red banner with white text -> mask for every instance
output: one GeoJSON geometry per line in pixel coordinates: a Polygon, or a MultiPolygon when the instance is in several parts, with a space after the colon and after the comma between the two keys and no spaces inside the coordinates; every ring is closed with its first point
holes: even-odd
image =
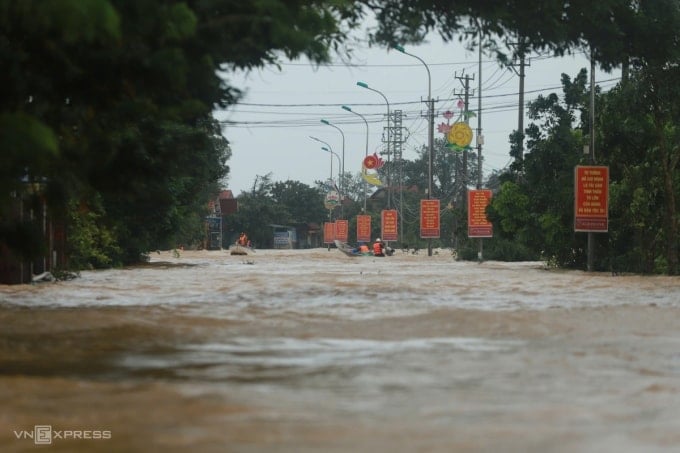
{"type": "Polygon", "coordinates": [[[397,210],[383,210],[381,213],[381,237],[383,241],[396,241],[398,238],[398,232],[397,221],[398,219],[397,210]]]}
{"type": "Polygon", "coordinates": [[[357,215],[357,242],[371,242],[371,215],[357,215]]]}
{"type": "Polygon", "coordinates": [[[440,238],[440,200],[436,199],[425,199],[420,201],[420,238],[440,238]]]}
{"type": "Polygon", "coordinates": [[[489,204],[492,197],[492,191],[487,189],[479,190],[468,190],[468,237],[473,238],[493,237],[493,227],[492,223],[488,221],[486,214],[486,209],[489,204]]]}

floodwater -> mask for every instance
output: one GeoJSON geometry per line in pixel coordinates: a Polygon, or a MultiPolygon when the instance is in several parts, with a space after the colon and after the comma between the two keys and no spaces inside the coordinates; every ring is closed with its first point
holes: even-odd
{"type": "Polygon", "coordinates": [[[309,250],[259,250],[250,256],[230,256],[228,251],[160,252],[146,265],[125,269],[85,272],[73,281],[20,286],[0,286],[0,451],[263,452],[680,452],[680,279],[549,270],[542,263],[456,262],[447,250],[435,250],[436,255],[401,253],[385,258],[347,257],[335,250],[309,250]]]}

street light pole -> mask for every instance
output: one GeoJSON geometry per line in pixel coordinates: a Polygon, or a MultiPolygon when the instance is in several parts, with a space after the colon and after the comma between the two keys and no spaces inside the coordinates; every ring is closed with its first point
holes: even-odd
{"type": "MultiPolygon", "coordinates": [[[[328,151],[332,153],[332,147],[326,142],[318,138],[313,136],[310,136],[308,137],[316,141],[325,145],[328,149],[328,151]]],[[[333,173],[332,168],[332,155],[331,157],[331,171],[330,178],[332,184],[333,173]]],[[[323,146],[322,149],[324,149],[323,146]]]]}
{"type": "Polygon", "coordinates": [[[376,89],[369,87],[366,83],[359,81],[356,85],[361,87],[377,93],[383,97],[387,106],[387,161],[388,165],[387,170],[387,209],[391,209],[391,194],[390,171],[391,173],[390,158],[391,155],[390,150],[391,139],[390,116],[390,105],[388,100],[386,96],[380,91],[376,89]]]}
{"type": "Polygon", "coordinates": [[[341,165],[340,156],[335,152],[333,150],[326,147],[321,147],[321,149],[331,154],[331,180],[332,178],[333,170],[332,159],[333,155],[337,158],[338,162],[338,169],[339,175],[340,177],[341,165]]]}
{"type": "MultiPolygon", "coordinates": [[[[421,62],[425,66],[428,77],[428,118],[429,127],[428,134],[428,191],[427,198],[432,199],[433,173],[432,174],[433,167],[433,152],[434,130],[434,102],[431,95],[431,74],[428,66],[423,59],[415,55],[405,51],[404,47],[395,44],[394,48],[400,52],[415,58],[421,62]]],[[[432,243],[430,237],[428,240],[428,256],[432,256],[432,243]]]]}
{"type": "Polygon", "coordinates": [[[328,125],[335,128],[340,132],[342,139],[342,149],[341,172],[341,176],[339,179],[339,187],[341,194],[341,216],[345,217],[344,216],[344,204],[342,201],[345,195],[345,185],[343,179],[345,175],[345,170],[344,166],[345,160],[345,137],[343,131],[339,127],[325,119],[319,120],[324,124],[328,125]]]}
{"type": "MultiPolygon", "coordinates": [[[[349,106],[342,105],[342,109],[350,112],[362,118],[366,126],[366,138],[365,157],[369,156],[368,155],[369,129],[369,125],[365,117],[361,114],[352,110],[349,106]]],[[[367,183],[364,179],[364,185],[363,183],[364,191],[364,201],[363,212],[366,213],[367,203],[367,183]]]]}

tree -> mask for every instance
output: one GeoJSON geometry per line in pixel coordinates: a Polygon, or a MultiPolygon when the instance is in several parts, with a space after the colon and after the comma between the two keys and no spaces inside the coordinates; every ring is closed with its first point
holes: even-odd
{"type": "Polygon", "coordinates": [[[526,129],[527,153],[516,169],[522,176],[516,183],[514,178],[499,178],[505,182],[493,198],[488,213],[501,242],[507,241],[516,244],[502,243],[500,247],[508,257],[541,256],[561,266],[580,267],[585,261],[585,245],[583,237],[573,232],[573,168],[580,162],[584,141],[584,130],[588,125],[579,119],[587,118],[588,97],[587,92],[587,73],[582,69],[573,80],[566,75],[562,74],[563,96],[562,100],[554,93],[539,97],[529,104],[528,113],[533,122],[526,129]]]}
{"type": "MultiPolygon", "coordinates": [[[[357,18],[352,3],[304,2],[300,1],[240,2],[229,0],[171,1],[149,0],[1,0],[0,5],[0,91],[0,143],[3,147],[0,192],[0,243],[17,244],[7,236],[16,229],[12,219],[2,215],[12,202],[6,196],[28,179],[47,182],[52,212],[74,219],[86,211],[95,212],[99,227],[108,231],[116,247],[106,248],[114,255],[102,260],[100,250],[74,247],[74,262],[113,263],[137,261],[143,252],[192,240],[201,231],[206,203],[228,171],[229,149],[217,123],[211,118],[213,107],[231,105],[240,94],[221,79],[221,73],[232,68],[248,68],[276,62],[280,54],[292,58],[304,55],[317,62],[328,60],[330,48],[338,49],[348,29],[340,26],[357,18]]],[[[70,238],[78,236],[88,223],[72,220],[70,238]]]]}
{"type": "Polygon", "coordinates": [[[289,181],[274,183],[271,189],[271,196],[274,203],[285,208],[289,216],[283,224],[296,224],[318,222],[327,215],[327,211],[324,205],[324,194],[317,189],[308,186],[300,182],[288,180],[289,181]]]}
{"type": "Polygon", "coordinates": [[[320,224],[326,219],[328,214],[323,204],[323,195],[318,189],[310,187],[300,182],[290,180],[283,182],[272,182],[272,175],[257,176],[250,191],[239,196],[239,208],[237,213],[226,217],[226,223],[224,227],[224,236],[228,243],[242,231],[246,232],[258,247],[270,247],[272,243],[272,225],[281,225],[294,226],[307,223],[316,223],[320,224]]]}
{"type": "Polygon", "coordinates": [[[611,191],[610,214],[612,226],[609,255],[611,268],[622,271],[678,273],[678,216],[677,205],[680,194],[680,181],[677,170],[680,157],[680,138],[676,125],[680,117],[680,112],[674,101],[678,94],[677,89],[680,73],[674,67],[656,68],[641,66],[632,72],[629,80],[612,90],[603,97],[602,113],[599,117],[602,145],[602,157],[610,167],[612,184],[611,191]]]}

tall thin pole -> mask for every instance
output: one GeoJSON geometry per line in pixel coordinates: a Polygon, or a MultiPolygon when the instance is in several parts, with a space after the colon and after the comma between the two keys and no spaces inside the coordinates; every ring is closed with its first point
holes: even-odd
{"type": "Polygon", "coordinates": [[[341,216],[344,217],[344,205],[343,201],[345,194],[345,185],[343,179],[344,179],[345,171],[344,165],[345,161],[345,137],[343,131],[337,126],[324,119],[321,119],[321,122],[325,124],[335,128],[340,132],[342,139],[342,150],[341,171],[341,176],[339,179],[339,187],[341,194],[341,216]]]}
{"type": "MultiPolygon", "coordinates": [[[[591,164],[595,164],[595,63],[591,47],[590,84],[590,118],[589,116],[590,128],[589,159],[591,164]]],[[[590,231],[587,234],[587,269],[590,273],[594,270],[595,252],[595,241],[594,232],[590,231]]]]}
{"type": "MultiPolygon", "coordinates": [[[[428,127],[428,188],[427,199],[432,199],[433,174],[433,153],[434,131],[434,101],[431,95],[431,74],[428,66],[424,60],[413,54],[406,52],[402,46],[394,46],[395,49],[405,54],[413,57],[420,61],[425,66],[428,77],[428,127]]],[[[428,256],[432,256],[432,239],[428,237],[428,256]]]]}
{"type": "MultiPolygon", "coordinates": [[[[478,155],[478,174],[477,189],[482,189],[482,147],[483,143],[482,132],[482,34],[480,29],[479,58],[478,70],[479,74],[478,83],[478,124],[477,133],[478,155]]],[[[478,252],[478,261],[483,261],[483,239],[479,237],[478,252]]]]}
{"type": "Polygon", "coordinates": [[[390,155],[391,157],[390,148],[391,138],[390,117],[390,105],[388,100],[386,96],[380,91],[376,89],[369,87],[366,83],[362,82],[357,82],[357,85],[379,94],[385,101],[387,108],[387,173],[387,209],[390,209],[391,205],[391,191],[390,174],[391,170],[390,163],[390,155]]]}
{"type": "MultiPolygon", "coordinates": [[[[322,147],[322,149],[327,151],[331,153],[333,153],[332,148],[328,143],[318,138],[313,136],[308,137],[316,141],[325,145],[329,149],[322,147]]],[[[332,168],[332,156],[330,156],[331,158],[331,171],[330,178],[332,184],[333,173],[332,168]]]]}
{"type": "MultiPolygon", "coordinates": [[[[368,155],[369,143],[369,126],[367,121],[365,117],[361,114],[352,110],[349,106],[343,105],[341,108],[352,113],[362,118],[365,124],[366,128],[366,136],[365,157],[369,156],[368,155]]],[[[364,188],[364,197],[363,212],[366,213],[367,203],[367,183],[364,179],[363,190],[364,188]]]]}

